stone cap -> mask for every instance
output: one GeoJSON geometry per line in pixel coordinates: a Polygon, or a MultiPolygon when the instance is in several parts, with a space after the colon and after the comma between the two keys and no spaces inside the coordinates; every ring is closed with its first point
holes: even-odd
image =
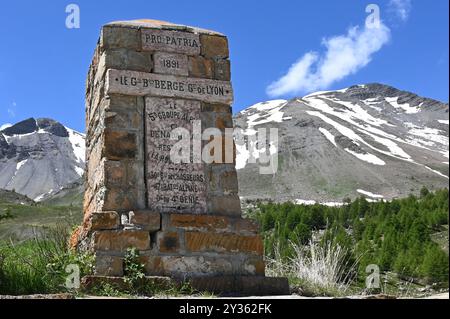
{"type": "Polygon", "coordinates": [[[196,27],[183,25],[159,20],[147,19],[136,19],[138,20],[121,21],[117,21],[111,22],[105,25],[106,26],[128,27],[137,28],[147,28],[165,30],[179,31],[190,32],[196,34],[203,34],[221,36],[225,36],[224,34],[214,31],[200,28],[196,27]]]}

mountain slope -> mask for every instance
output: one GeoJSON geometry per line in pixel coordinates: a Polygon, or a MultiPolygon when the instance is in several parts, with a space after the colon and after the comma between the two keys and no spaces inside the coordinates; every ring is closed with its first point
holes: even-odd
{"type": "Polygon", "coordinates": [[[337,91],[320,92],[289,101],[279,100],[257,104],[237,114],[234,119],[235,126],[242,129],[246,140],[252,140],[258,128],[279,128],[279,147],[274,150],[272,144],[271,153],[278,151],[279,169],[275,175],[259,175],[259,165],[246,163],[252,157],[258,158],[255,140],[248,145],[237,145],[237,164],[241,197],[248,199],[296,200],[301,203],[312,201],[338,203],[344,198],[362,195],[374,199],[402,197],[425,186],[431,189],[448,187],[449,162],[448,141],[448,104],[425,98],[381,84],[368,84],[337,91]]]}
{"type": "Polygon", "coordinates": [[[31,199],[24,195],[16,193],[15,192],[2,189],[0,189],[0,203],[8,203],[24,205],[33,205],[34,203],[31,199]]]}
{"type": "Polygon", "coordinates": [[[12,190],[38,201],[47,195],[58,191],[64,186],[80,178],[83,174],[85,165],[84,160],[84,135],[65,127],[61,124],[51,119],[36,119],[30,118],[0,131],[0,188],[12,190]]]}

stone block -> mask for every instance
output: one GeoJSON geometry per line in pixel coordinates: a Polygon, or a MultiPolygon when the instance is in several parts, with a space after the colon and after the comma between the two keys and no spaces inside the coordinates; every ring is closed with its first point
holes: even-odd
{"type": "Polygon", "coordinates": [[[230,61],[226,59],[216,59],[216,61],[214,61],[214,79],[224,81],[230,81],[231,79],[231,74],[230,61]]]}
{"type": "Polygon", "coordinates": [[[207,58],[228,58],[229,54],[228,41],[226,37],[210,35],[201,35],[200,40],[202,45],[201,50],[201,55],[207,58]]]}
{"type": "Polygon", "coordinates": [[[147,52],[137,52],[133,50],[123,49],[116,49],[112,50],[108,50],[103,53],[105,57],[105,65],[107,69],[111,68],[138,71],[147,72],[151,72],[153,68],[151,53],[147,52]]]}
{"type": "Polygon", "coordinates": [[[223,104],[216,104],[202,103],[202,109],[201,107],[202,112],[222,113],[232,113],[231,107],[229,105],[223,104]]]}
{"type": "Polygon", "coordinates": [[[180,246],[180,240],[178,232],[160,232],[157,234],[158,248],[159,252],[164,253],[175,253],[179,252],[180,246]]]}
{"type": "Polygon", "coordinates": [[[150,250],[150,237],[148,232],[139,230],[118,230],[116,231],[97,231],[93,233],[93,241],[94,249],[100,251],[114,251],[123,252],[130,248],[135,248],[140,251],[150,250]]]}
{"type": "Polygon", "coordinates": [[[123,110],[130,111],[136,111],[137,109],[137,98],[138,97],[134,96],[115,94],[110,94],[107,98],[107,111],[118,111],[123,110]]]}
{"type": "Polygon", "coordinates": [[[105,113],[104,117],[105,127],[109,129],[119,129],[138,130],[141,128],[142,122],[142,116],[136,112],[129,112],[131,111],[126,112],[118,111],[114,112],[110,111],[105,113]]]}
{"type": "Polygon", "coordinates": [[[233,266],[230,258],[219,257],[197,256],[148,256],[143,258],[147,275],[171,276],[183,279],[190,276],[213,275],[228,275],[233,273],[233,266]]]}
{"type": "Polygon", "coordinates": [[[176,75],[187,76],[189,75],[188,58],[186,55],[177,54],[161,52],[155,52],[153,56],[154,62],[154,73],[176,75]]]}
{"type": "Polygon", "coordinates": [[[126,163],[118,161],[113,161],[105,160],[103,163],[103,168],[105,179],[105,184],[109,186],[113,186],[114,185],[118,186],[127,184],[127,170],[126,163]]]}
{"type": "Polygon", "coordinates": [[[238,218],[235,223],[235,230],[237,233],[250,234],[258,234],[260,230],[260,225],[256,221],[249,219],[242,218],[238,218]]]}
{"type": "Polygon", "coordinates": [[[137,149],[136,134],[125,131],[122,131],[107,129],[104,133],[105,143],[103,151],[104,155],[107,159],[114,160],[131,159],[135,158],[137,153],[137,149]]]}
{"type": "Polygon", "coordinates": [[[229,195],[210,196],[208,202],[209,209],[209,213],[212,214],[232,216],[241,216],[241,206],[239,196],[236,194],[231,194],[229,195]]]}
{"type": "Polygon", "coordinates": [[[118,276],[120,277],[124,275],[123,268],[123,259],[119,257],[113,256],[101,256],[97,255],[95,258],[95,267],[94,274],[104,276],[118,276]]]}
{"type": "Polygon", "coordinates": [[[211,232],[186,232],[185,236],[186,246],[186,250],[193,252],[207,252],[230,253],[247,253],[259,255],[263,255],[263,244],[260,236],[242,236],[235,234],[222,234],[211,232]]]}
{"type": "Polygon", "coordinates": [[[124,27],[108,26],[103,26],[100,41],[100,45],[103,49],[107,49],[124,48],[136,51],[141,51],[141,44],[140,33],[137,28],[124,27]]]}
{"type": "Polygon", "coordinates": [[[194,77],[203,78],[207,78],[212,79],[214,74],[215,66],[215,65],[212,60],[208,59],[203,58],[205,57],[199,56],[195,56],[193,57],[189,57],[189,76],[194,77]]]}
{"type": "Polygon", "coordinates": [[[120,225],[120,220],[119,215],[117,212],[113,211],[108,211],[106,212],[96,212],[91,215],[91,230],[110,230],[117,229],[120,225]]]}
{"type": "Polygon", "coordinates": [[[153,29],[142,29],[142,49],[146,51],[159,51],[192,55],[198,55],[200,52],[200,48],[201,44],[199,39],[199,35],[194,33],[153,29]]]}
{"type": "Polygon", "coordinates": [[[233,123],[232,114],[230,113],[216,113],[215,116],[215,127],[221,129],[221,130],[225,130],[227,128],[233,128],[233,123]]]}
{"type": "Polygon", "coordinates": [[[170,214],[169,219],[169,228],[181,228],[185,230],[205,230],[209,231],[216,230],[223,230],[230,229],[230,224],[229,219],[223,216],[204,215],[182,214],[170,214]]]}
{"type": "Polygon", "coordinates": [[[102,203],[102,211],[109,210],[114,210],[118,211],[138,209],[141,204],[138,197],[138,193],[136,189],[125,187],[127,186],[119,187],[121,186],[108,185],[108,187],[103,190],[99,192],[100,199],[102,203]]]}
{"type": "Polygon", "coordinates": [[[136,210],[129,212],[129,223],[137,226],[140,228],[149,232],[155,232],[161,230],[161,214],[150,211],[143,210],[143,211],[136,210]]]}
{"type": "Polygon", "coordinates": [[[235,170],[231,171],[229,171],[221,173],[220,177],[219,182],[220,187],[224,193],[225,194],[238,194],[238,179],[237,174],[235,170]]]}

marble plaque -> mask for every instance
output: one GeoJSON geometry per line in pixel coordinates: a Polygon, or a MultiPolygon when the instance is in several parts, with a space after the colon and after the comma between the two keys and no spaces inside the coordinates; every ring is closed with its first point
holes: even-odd
{"type": "MultiPolygon", "coordinates": [[[[179,141],[171,139],[171,133],[173,129],[180,127],[187,129],[192,136],[194,120],[200,120],[201,103],[197,101],[182,100],[176,99],[147,97],[145,113],[146,133],[146,172],[147,196],[149,209],[160,212],[202,214],[207,212],[206,201],[206,180],[203,163],[173,163],[170,157],[170,149],[179,141]]],[[[191,141],[191,155],[193,146],[191,141]]]]}

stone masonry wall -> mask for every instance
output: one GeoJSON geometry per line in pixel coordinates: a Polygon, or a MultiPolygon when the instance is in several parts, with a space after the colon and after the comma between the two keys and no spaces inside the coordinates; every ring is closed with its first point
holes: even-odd
{"type": "MultiPolygon", "coordinates": [[[[86,171],[83,225],[72,235],[72,246],[82,250],[88,250],[96,253],[96,275],[123,276],[123,258],[127,248],[134,247],[138,249],[148,274],[181,277],[228,275],[254,275],[264,276],[263,245],[258,232],[258,225],[241,217],[241,212],[236,171],[233,163],[225,164],[217,163],[201,165],[205,177],[206,207],[198,212],[162,212],[154,210],[148,198],[148,183],[146,137],[147,129],[145,119],[147,97],[165,98],[164,94],[155,89],[152,94],[142,88],[138,89],[135,82],[128,92],[117,88],[119,77],[116,73],[130,71],[132,76],[150,77],[154,75],[170,76],[170,79],[203,79],[221,81],[230,95],[231,86],[227,86],[231,78],[228,44],[227,37],[214,32],[150,20],[146,21],[118,22],[104,26],[88,73],[86,96],[86,153],[87,167],[86,171]],[[150,45],[146,42],[161,34],[162,43],[150,45]],[[170,43],[168,34],[185,39],[170,43]],[[198,47],[189,45],[195,39],[199,39],[198,47]],[[164,61],[175,61],[172,65],[164,61]]],[[[230,101],[226,97],[208,98],[199,98],[202,129],[213,127],[223,130],[233,127],[230,101]]],[[[223,143],[232,143],[232,137],[225,137],[223,143]]],[[[166,98],[186,98],[173,96],[170,91],[166,98]]],[[[235,150],[231,157],[235,161],[235,150]]]]}

